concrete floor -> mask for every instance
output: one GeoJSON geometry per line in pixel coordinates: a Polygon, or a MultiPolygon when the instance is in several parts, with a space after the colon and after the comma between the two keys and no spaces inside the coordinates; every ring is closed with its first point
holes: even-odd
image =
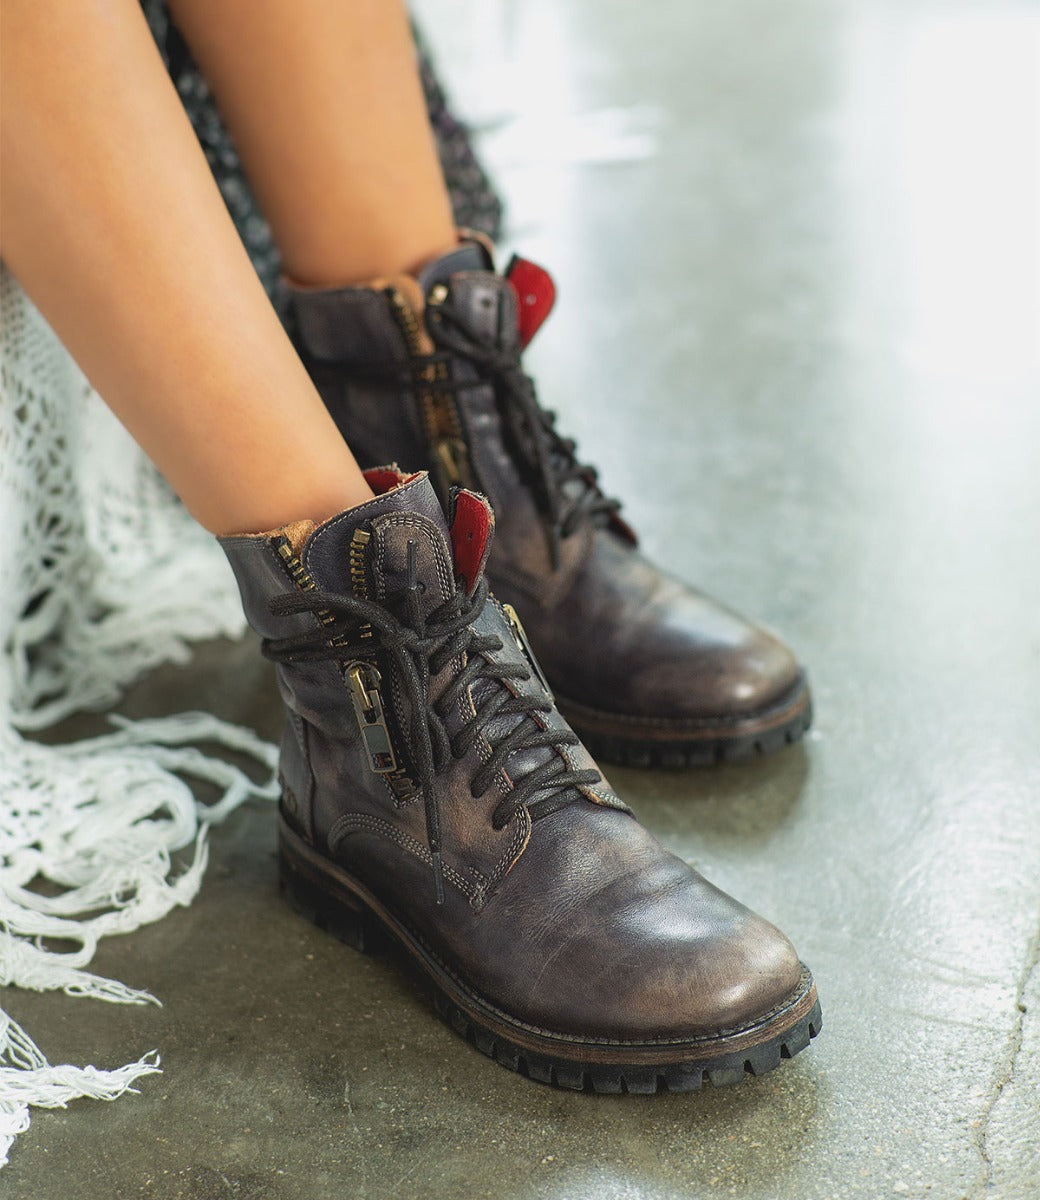
{"type": "MultiPolygon", "coordinates": [[[[616,0],[534,0],[483,7],[472,19],[509,80],[536,94],[527,124],[505,120],[515,95],[481,92],[520,243],[561,280],[561,305],[532,356],[545,394],[620,495],[647,545],[686,575],[784,631],[813,671],[819,720],[805,745],[753,765],[671,776],[613,770],[613,781],[666,844],[785,928],[816,972],[827,1025],[809,1051],[759,1080],[702,1095],[610,1098],[559,1093],[509,1074],[460,1042],[391,959],[359,957],[288,911],[275,890],[272,811],[257,803],[214,834],[211,871],[195,906],[100,950],[95,969],[156,992],[164,1008],[130,1009],[18,993],[4,999],[53,1060],[113,1064],[158,1046],[166,1069],[126,1100],[37,1114],[0,1179],[0,1196],[22,1199],[291,1200],[427,1198],[518,1200],[931,1196],[1020,1200],[1040,1196],[1040,112],[1037,5],[997,2],[762,0],[635,5],[616,0]]],[[[204,705],[273,734],[278,724],[270,676],[251,643],[205,645],[190,670],[164,671],[135,691],[123,711],[154,713],[204,705]]],[[[433,8],[463,15],[480,6],[438,0],[433,8]]],[[[462,15],[441,36],[465,44],[462,15]]]]}

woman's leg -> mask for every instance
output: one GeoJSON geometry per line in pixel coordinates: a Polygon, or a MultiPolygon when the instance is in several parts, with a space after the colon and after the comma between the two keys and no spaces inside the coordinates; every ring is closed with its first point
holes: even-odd
{"type": "Polygon", "coordinates": [[[94,384],[202,524],[215,533],[258,531],[306,516],[318,522],[372,494],[291,347],[234,229],[136,0],[4,0],[0,33],[2,90],[0,222],[3,258],[94,384]]]}
{"type": "MultiPolygon", "coordinates": [[[[453,243],[443,185],[435,164],[400,0],[171,0],[221,102],[258,193],[268,207],[291,274],[317,287],[296,289],[292,300],[296,333],[345,438],[362,460],[431,469],[443,497],[460,481],[487,493],[496,513],[498,531],[487,570],[496,594],[518,607],[538,657],[558,693],[569,698],[587,741],[623,761],[703,762],[780,749],[804,733],[812,710],[804,674],[791,652],[770,633],[663,576],[637,552],[609,519],[613,505],[595,489],[594,474],[573,457],[573,447],[531,417],[530,398],[515,387],[521,376],[514,291],[474,244],[436,262],[453,243]],[[353,284],[410,271],[424,264],[423,286],[438,291],[431,310],[414,280],[396,279],[397,297],[353,284]],[[412,384],[402,384],[399,323],[402,302],[414,310],[413,334],[412,384]],[[441,391],[422,384],[431,346],[439,349],[438,376],[471,384],[441,391]],[[609,657],[594,653],[601,644],[616,648],[609,657]]],[[[551,283],[529,266],[514,280],[530,304],[551,305],[551,283]]]]}
{"type": "Polygon", "coordinates": [[[170,9],[213,89],[281,253],[287,275],[302,285],[336,286],[412,270],[454,246],[456,238],[450,202],[437,156],[417,71],[416,54],[404,5],[398,0],[307,0],[171,0],[170,9]]]}

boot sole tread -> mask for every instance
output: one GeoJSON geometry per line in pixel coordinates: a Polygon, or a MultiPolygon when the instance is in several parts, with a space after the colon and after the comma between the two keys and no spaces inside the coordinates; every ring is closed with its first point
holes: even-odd
{"type": "Polygon", "coordinates": [[[559,709],[595,759],[623,766],[680,770],[730,763],[743,763],[772,754],[799,741],[811,727],[813,715],[808,689],[804,688],[792,703],[784,706],[778,718],[772,715],[768,723],[749,719],[728,729],[717,725],[692,733],[679,729],[648,736],[634,726],[631,734],[615,731],[624,718],[614,718],[610,732],[595,723],[590,711],[558,694],[556,698],[559,709]]]}
{"type": "Polygon", "coordinates": [[[760,1076],[806,1048],[822,1027],[821,1008],[810,973],[805,968],[799,989],[773,1012],[751,1026],[702,1039],[633,1043],[568,1038],[529,1026],[483,1000],[441,964],[416,935],[395,918],[360,884],[329,860],[323,858],[283,825],[280,858],[282,892],[298,912],[353,948],[366,953],[389,946],[405,952],[409,965],[419,967],[426,982],[432,985],[435,1010],[453,1030],[481,1052],[503,1066],[536,1081],[569,1090],[608,1094],[699,1091],[705,1079],[716,1087],[736,1083],[746,1075],[760,1076]],[[666,1061],[639,1062],[646,1058],[666,1061]]]}

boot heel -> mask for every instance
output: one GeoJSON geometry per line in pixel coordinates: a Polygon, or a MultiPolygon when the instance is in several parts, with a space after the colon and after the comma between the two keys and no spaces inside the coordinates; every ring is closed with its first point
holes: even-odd
{"type": "Polygon", "coordinates": [[[280,888],[284,897],[292,907],[319,927],[360,952],[372,953],[380,941],[378,924],[353,896],[331,878],[317,879],[315,865],[304,862],[283,839],[280,846],[279,861],[280,888]]]}

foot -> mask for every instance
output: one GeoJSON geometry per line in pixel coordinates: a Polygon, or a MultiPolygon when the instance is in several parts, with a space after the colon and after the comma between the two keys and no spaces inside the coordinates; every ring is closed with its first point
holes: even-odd
{"type": "Polygon", "coordinates": [[[505,275],[495,274],[487,248],[473,240],[430,265],[418,280],[403,276],[365,288],[294,292],[292,317],[298,348],[340,429],[361,463],[398,462],[409,469],[428,469],[444,502],[455,485],[477,489],[491,499],[498,530],[487,572],[494,594],[517,610],[562,712],[593,751],[605,759],[638,765],[686,766],[768,753],[800,738],[812,719],[807,679],[792,654],[775,636],[654,566],[639,550],[635,535],[597,484],[596,471],[576,460],[574,443],[560,436],[520,366],[521,351],[552,306],[552,284],[544,270],[516,259],[505,275]]]}
{"type": "Polygon", "coordinates": [[[505,1066],[558,1086],[603,1091],[696,1090],[705,1076],[718,1085],[765,1071],[802,1049],[821,1026],[813,978],[780,930],[721,892],[660,846],[620,801],[556,708],[525,648],[519,627],[488,594],[485,571],[492,544],[492,514],[484,498],[460,489],[447,522],[427,476],[369,472],[376,499],[317,526],[303,522],[269,534],[221,539],[240,585],[248,618],[276,663],[288,714],[282,749],[281,864],[286,888],[298,904],[361,950],[385,934],[398,942],[432,984],[440,1010],[458,1032],[505,1066]]]}

